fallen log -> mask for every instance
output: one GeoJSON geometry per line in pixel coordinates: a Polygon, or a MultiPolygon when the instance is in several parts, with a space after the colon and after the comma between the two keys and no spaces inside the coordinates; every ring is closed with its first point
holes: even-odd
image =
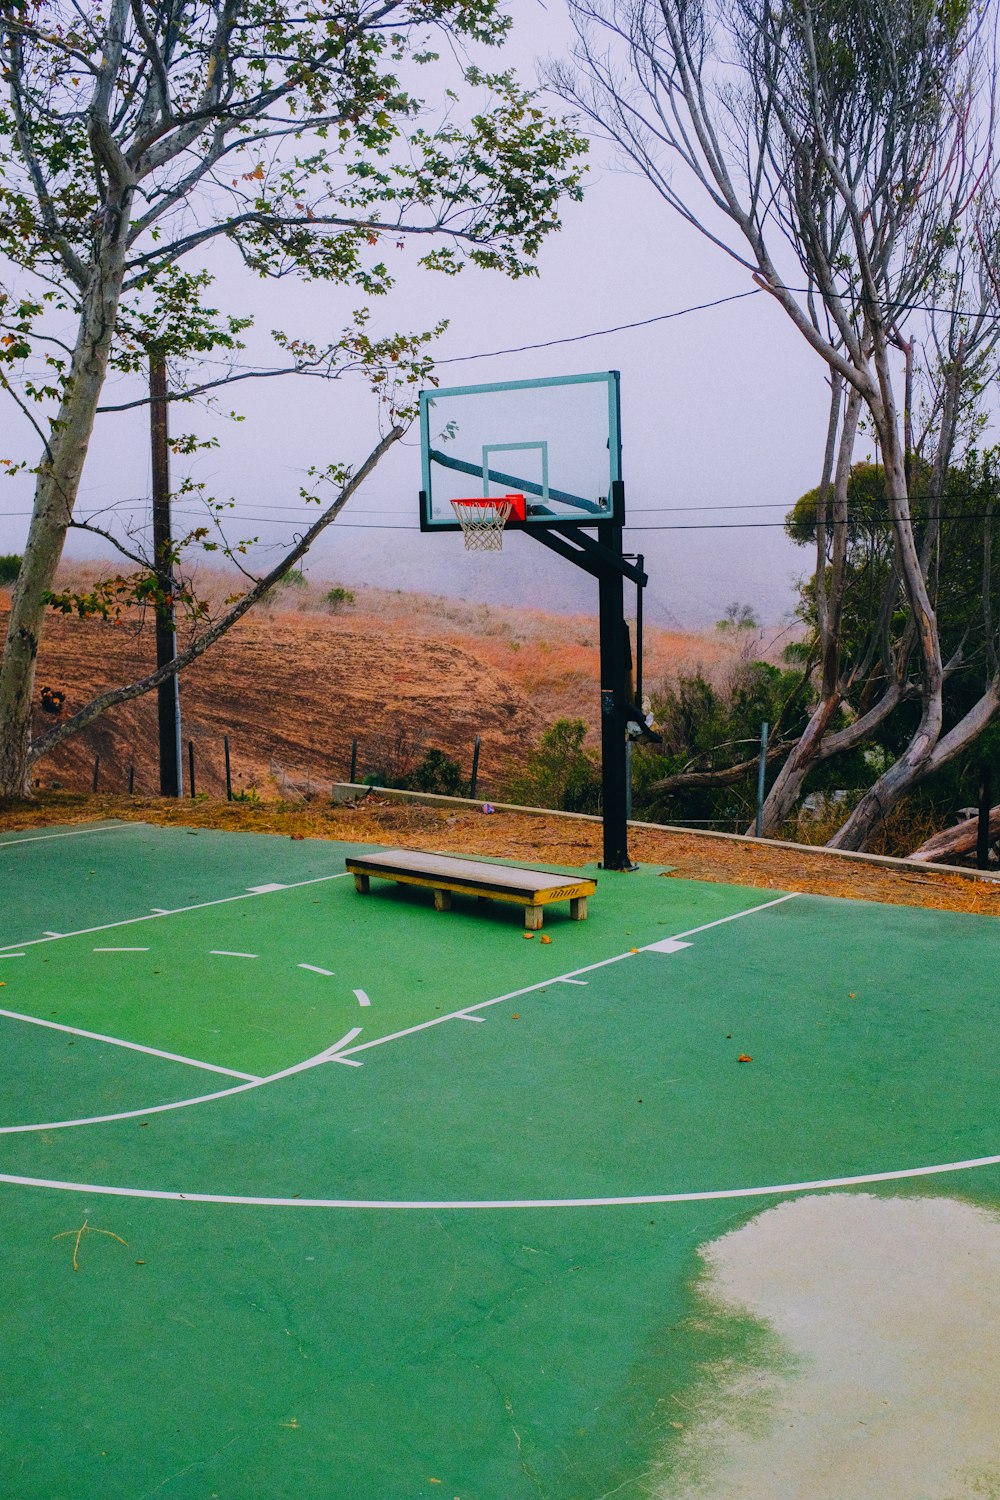
{"type": "MultiPolygon", "coordinates": [[[[760,757],[758,753],[752,758],[721,769],[706,769],[680,772],[671,774],[650,784],[648,789],[650,793],[670,793],[683,790],[731,785],[757,771],[760,757]]],[[[784,756],[789,748],[789,741],[777,741],[770,744],[765,752],[768,765],[784,756]]]]}
{"type": "MultiPolygon", "coordinates": [[[[948,862],[950,858],[975,852],[978,836],[979,816],[972,816],[955,826],[934,835],[908,856],[909,860],[916,862],[948,862]]],[[[1000,838],[1000,805],[991,809],[989,820],[989,843],[1000,838]]]]}

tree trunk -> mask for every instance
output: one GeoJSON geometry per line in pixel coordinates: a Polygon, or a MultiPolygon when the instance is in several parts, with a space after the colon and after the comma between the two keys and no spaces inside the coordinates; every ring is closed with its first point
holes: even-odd
{"type": "Polygon", "coordinates": [[[817,554],[816,571],[817,609],[821,656],[821,697],[804,731],[774,783],[763,806],[762,831],[765,836],[775,836],[796,803],[808,773],[822,756],[823,739],[833,718],[842,703],[846,690],[841,678],[842,625],[847,553],[848,489],[861,403],[857,390],[850,390],[839,439],[835,436],[843,383],[835,371],[833,377],[830,418],[820,493],[821,499],[817,521],[817,554]],[[826,539],[827,500],[832,478],[833,530],[832,559],[827,579],[826,539]]]}
{"type": "Polygon", "coordinates": [[[930,748],[933,743],[928,734],[925,715],[921,721],[921,727],[911,741],[906,751],[868,790],[844,824],[828,842],[829,847],[856,851],[865,849],[901,796],[922,780],[926,774],[930,748]]]}
{"type": "Polygon", "coordinates": [[[843,826],[829,842],[831,847],[855,850],[864,849],[893,806],[904,793],[950,762],[975,741],[1000,713],[1000,677],[993,677],[978,701],[945,735],[937,734],[933,742],[928,745],[927,712],[922,715],[921,724],[902,757],[875,783],[843,826]]]}
{"type": "Polygon", "coordinates": [[[864,850],[900,797],[927,775],[942,731],[944,678],[938,627],[915,542],[910,514],[903,453],[900,446],[888,372],[880,366],[881,399],[868,402],[883,448],[886,496],[893,529],[897,564],[913,620],[920,652],[921,714],[919,725],[902,756],[876,781],[829,843],[831,847],[852,850],[864,850]]]}
{"type": "Polygon", "coordinates": [[[28,759],[31,765],[98,718],[108,709],[144,695],[197,659],[236,624],[309,550],[316,539],[336,518],[351,497],[372,473],[390,447],[403,437],[405,429],[397,424],[382,438],[363,463],[343,485],[335,501],[321,514],[277,564],[207,629],[170,660],[142,678],[100,694],[69,719],[63,721],[45,737],[31,746],[28,759]]]}
{"type": "Polygon", "coordinates": [[[763,808],[762,836],[775,837],[796,803],[807,775],[820,758],[821,743],[832,719],[842,703],[842,696],[839,690],[821,700],[814,710],[807,727],[787,758],[769,792],[763,808]]]}
{"type": "MultiPolygon", "coordinates": [[[[971,853],[976,850],[980,817],[974,816],[955,826],[935,835],[917,848],[908,858],[915,862],[948,862],[950,858],[971,853]]],[[[991,842],[1000,837],[1000,805],[991,809],[989,816],[989,838],[991,842]]]]}
{"type": "Polygon", "coordinates": [[[0,800],[30,798],[31,715],[37,653],[46,607],[45,600],[58,568],[92,434],[96,410],[105,379],[124,271],[123,251],[126,214],[124,202],[117,209],[104,212],[105,229],[96,248],[95,266],[82,298],[80,323],[68,382],[37,477],[33,511],[24,557],[13,596],[7,635],[0,667],[0,800]]]}

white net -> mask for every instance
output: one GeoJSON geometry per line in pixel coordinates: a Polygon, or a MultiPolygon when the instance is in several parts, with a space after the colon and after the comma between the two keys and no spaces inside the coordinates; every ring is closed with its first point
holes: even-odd
{"type": "Polygon", "coordinates": [[[466,550],[485,551],[502,550],[503,531],[513,509],[513,500],[506,498],[455,499],[451,502],[456,516],[462,527],[466,550]]]}

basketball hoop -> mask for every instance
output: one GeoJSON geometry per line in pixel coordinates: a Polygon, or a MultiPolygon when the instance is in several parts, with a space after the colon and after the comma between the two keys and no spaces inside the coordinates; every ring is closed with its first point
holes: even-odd
{"type": "Polygon", "coordinates": [[[503,531],[510,517],[521,520],[525,518],[525,495],[518,493],[510,493],[499,497],[478,497],[453,499],[451,503],[464,535],[466,550],[485,551],[502,550],[503,531]]]}

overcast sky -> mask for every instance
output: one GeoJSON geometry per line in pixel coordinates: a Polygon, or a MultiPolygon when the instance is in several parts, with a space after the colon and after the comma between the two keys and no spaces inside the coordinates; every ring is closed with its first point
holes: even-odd
{"type": "MultiPolygon", "coordinates": [[[[828,407],[823,365],[765,294],[621,333],[495,357],[490,351],[558,339],[649,318],[752,290],[748,275],[672,214],[645,181],[617,167],[607,147],[593,146],[585,202],[565,206],[563,231],[545,244],[537,278],[515,281],[470,268],[454,279],[408,269],[417,255],[411,246],[399,253],[398,291],[375,310],[379,329],[427,327],[446,316],[451,325],[437,346],[441,385],[620,369],[628,548],[645,553],[650,576],[647,615],[658,622],[700,627],[716,620],[730,602],[748,603],[769,623],[787,616],[794,602],[794,579],[809,568],[809,555],[786,539],[778,523],[795,499],[818,480],[828,407]]],[[[596,612],[596,582],[527,537],[508,536],[501,558],[465,554],[460,536],[423,536],[416,531],[420,447],[415,427],[311,554],[307,573],[344,584],[424,589],[470,599],[596,612]]],[[[292,378],[239,385],[228,398],[247,418],[237,426],[174,410],[172,424],[217,431],[222,447],[196,460],[195,473],[217,497],[238,501],[232,533],[262,537],[255,564],[270,565],[274,547],[301,526],[300,484],[309,465],[363,458],[371,431],[371,397],[340,385],[292,378]]],[[[320,341],[347,321],[354,299],[328,287],[261,283],[246,277],[229,251],[219,249],[211,267],[220,276],[220,305],[255,313],[262,336],[273,326],[320,341]]],[[[149,492],[147,414],[142,411],[101,417],[82,486],[79,512],[131,500],[142,515],[149,492]]],[[[531,80],[537,58],[566,51],[570,31],[559,1],[513,0],[516,29],[508,61],[531,80]]],[[[17,480],[0,490],[0,551],[20,550],[27,529],[28,487],[17,480]]],[[[94,540],[71,535],[70,555],[96,556],[94,540]]],[[[276,362],[263,339],[253,347],[265,363],[276,362]]],[[[109,386],[106,401],[125,399],[129,391],[109,386]]]]}

